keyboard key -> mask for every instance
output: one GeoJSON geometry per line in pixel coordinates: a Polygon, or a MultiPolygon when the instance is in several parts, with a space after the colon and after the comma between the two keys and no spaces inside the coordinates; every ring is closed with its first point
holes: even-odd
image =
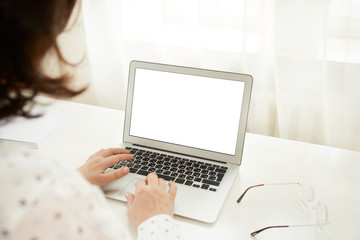
{"type": "Polygon", "coordinates": [[[183,169],[181,169],[177,171],[178,173],[183,174],[185,173],[185,170],[183,169]]]}
{"type": "Polygon", "coordinates": [[[192,176],[187,176],[186,179],[189,180],[194,180],[194,177],[192,176]]]}
{"type": "Polygon", "coordinates": [[[203,183],[212,185],[217,186],[221,185],[220,184],[219,182],[213,181],[207,179],[203,179],[202,182],[203,183]]]}
{"type": "Polygon", "coordinates": [[[160,169],[156,169],[155,173],[156,172],[158,174],[160,174],[164,172],[164,170],[160,169]]]}
{"type": "Polygon", "coordinates": [[[171,176],[174,177],[176,177],[180,174],[173,172],[169,175],[171,176]]]}
{"type": "Polygon", "coordinates": [[[141,169],[144,170],[148,170],[149,167],[147,166],[142,166],[141,169]]]}
{"type": "Polygon", "coordinates": [[[207,179],[208,177],[208,175],[204,174],[203,173],[200,177],[204,179],[207,179]]]}
{"type": "Polygon", "coordinates": [[[221,182],[224,176],[224,174],[222,173],[218,173],[217,176],[217,181],[220,182],[221,182]]]}
{"type": "Polygon", "coordinates": [[[211,180],[215,181],[217,178],[216,176],[209,176],[208,179],[211,180]]]}
{"type": "Polygon", "coordinates": [[[138,170],[137,174],[141,175],[146,176],[151,172],[147,171],[141,169],[139,170],[138,170]]]}
{"type": "Polygon", "coordinates": [[[112,168],[115,169],[117,169],[122,167],[122,165],[116,165],[112,168]]]}
{"type": "Polygon", "coordinates": [[[210,191],[216,192],[218,190],[214,188],[209,188],[210,191]]]}
{"type": "Polygon", "coordinates": [[[226,173],[226,169],[218,168],[214,170],[217,172],[224,173],[226,173]]]}
{"type": "Polygon", "coordinates": [[[158,177],[163,179],[167,181],[174,181],[175,179],[175,177],[170,176],[162,174],[158,174],[158,177]]]}
{"type": "Polygon", "coordinates": [[[194,181],[197,182],[201,182],[202,180],[202,178],[195,178],[194,181]]]}
{"type": "Polygon", "coordinates": [[[179,178],[178,177],[175,181],[176,183],[183,184],[185,181],[185,179],[179,178]]]}
{"type": "Polygon", "coordinates": [[[194,182],[189,180],[185,182],[185,185],[190,186],[193,184],[193,183],[194,182]]]}
{"type": "Polygon", "coordinates": [[[177,177],[185,179],[186,177],[186,175],[185,174],[181,174],[177,177]]]}
{"type": "Polygon", "coordinates": [[[131,162],[127,163],[126,166],[130,168],[134,166],[135,165],[131,162]]]}
{"type": "Polygon", "coordinates": [[[192,187],[199,188],[200,186],[201,185],[195,184],[193,184],[192,187]]]}
{"type": "Polygon", "coordinates": [[[154,163],[150,163],[146,166],[151,167],[155,167],[157,165],[154,163]]]}
{"type": "Polygon", "coordinates": [[[131,173],[135,173],[139,170],[138,169],[132,168],[131,167],[129,172],[131,173]]]}
{"type": "Polygon", "coordinates": [[[172,173],[169,171],[164,171],[163,174],[166,175],[170,175],[172,173]]]}
{"type": "Polygon", "coordinates": [[[209,187],[209,185],[208,184],[204,184],[200,187],[203,189],[207,190],[209,187]]]}

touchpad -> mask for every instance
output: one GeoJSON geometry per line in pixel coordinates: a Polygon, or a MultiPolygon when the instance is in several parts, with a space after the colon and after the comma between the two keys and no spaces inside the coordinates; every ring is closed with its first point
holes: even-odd
{"type": "Polygon", "coordinates": [[[131,194],[135,194],[135,189],[136,189],[135,185],[137,181],[142,180],[143,180],[143,179],[135,177],[136,178],[132,178],[126,186],[127,187],[123,188],[122,192],[119,194],[124,195],[128,192],[133,193],[131,194]]]}

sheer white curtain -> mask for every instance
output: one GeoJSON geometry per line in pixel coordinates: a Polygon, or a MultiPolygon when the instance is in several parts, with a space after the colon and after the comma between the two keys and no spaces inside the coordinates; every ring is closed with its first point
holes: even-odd
{"type": "Polygon", "coordinates": [[[83,7],[88,49],[98,101],[102,105],[124,109],[128,66],[133,59],[252,74],[254,78],[254,85],[247,131],[256,133],[356,150],[360,149],[360,0],[155,0],[83,0],[83,7]]]}

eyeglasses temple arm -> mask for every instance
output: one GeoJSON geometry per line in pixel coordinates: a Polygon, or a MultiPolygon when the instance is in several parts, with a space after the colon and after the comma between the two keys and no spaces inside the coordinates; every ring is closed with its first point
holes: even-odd
{"type": "Polygon", "coordinates": [[[246,189],[242,195],[241,195],[237,201],[237,203],[241,203],[240,202],[248,190],[252,188],[257,187],[264,186],[264,184],[258,184],[260,185],[255,185],[250,187],[246,189]]]}
{"type": "Polygon", "coordinates": [[[281,226],[272,226],[266,227],[251,233],[252,238],[253,237],[257,235],[259,233],[265,230],[273,228],[281,228],[290,227],[287,225],[283,225],[281,226]]]}

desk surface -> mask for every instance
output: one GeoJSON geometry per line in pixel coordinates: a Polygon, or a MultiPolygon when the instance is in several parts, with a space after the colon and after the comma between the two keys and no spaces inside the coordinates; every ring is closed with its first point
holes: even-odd
{"type": "MultiPolygon", "coordinates": [[[[356,152],[328,147],[247,133],[242,163],[237,178],[216,222],[212,224],[207,224],[176,216],[182,228],[184,239],[332,239],[336,240],[343,239],[360,239],[360,190],[360,152],[356,152]],[[299,182],[309,184],[313,187],[317,199],[328,205],[330,223],[323,230],[323,235],[319,234],[318,228],[309,227],[282,229],[271,229],[260,234],[255,238],[250,237],[251,232],[270,225],[279,224],[294,224],[298,221],[297,210],[287,206],[287,201],[297,208],[297,201],[292,189],[278,187],[271,189],[271,187],[249,191],[241,204],[236,203],[237,198],[248,187],[256,183],[299,182]]],[[[80,165],[92,154],[99,149],[118,146],[122,139],[123,120],[124,112],[116,110],[64,101],[56,101],[50,107],[69,113],[69,117],[65,125],[56,132],[39,151],[56,156],[65,162],[68,167],[75,169],[80,165]]],[[[108,202],[128,225],[126,203],[110,200],[108,202]]]]}

